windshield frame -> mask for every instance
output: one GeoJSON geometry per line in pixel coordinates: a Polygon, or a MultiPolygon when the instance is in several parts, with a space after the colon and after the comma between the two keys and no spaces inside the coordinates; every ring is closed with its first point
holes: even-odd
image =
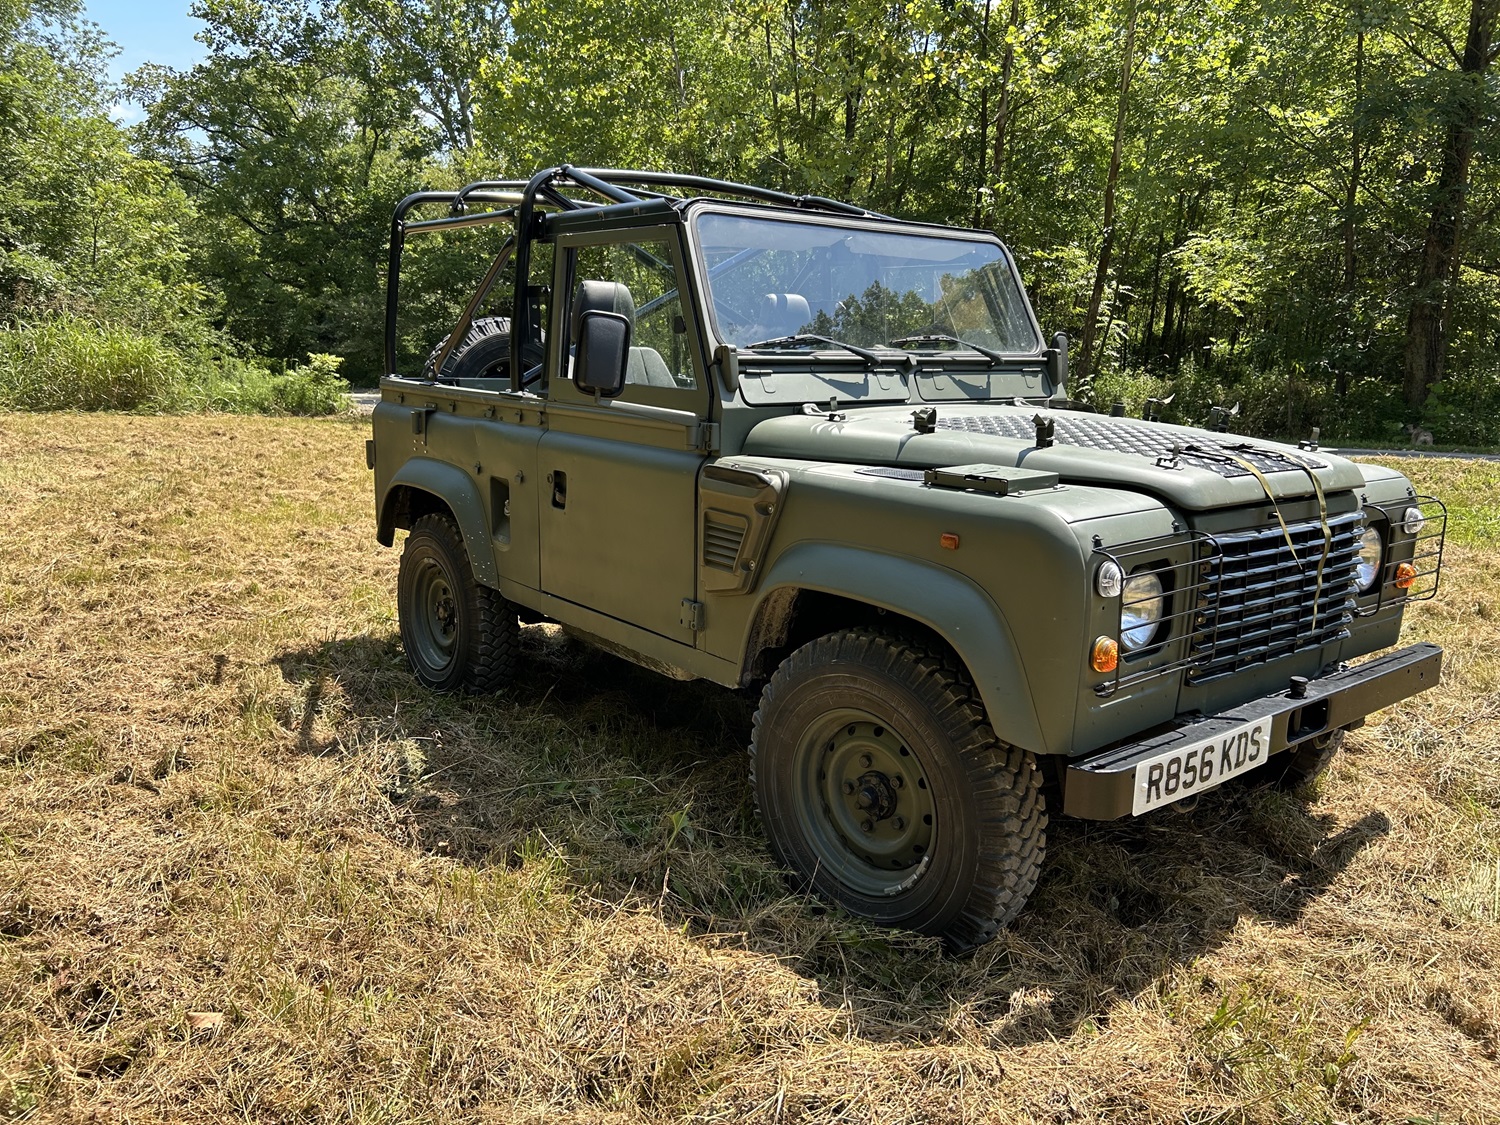
{"type": "MultiPolygon", "coordinates": [[[[745,206],[715,201],[694,201],[687,210],[685,226],[696,288],[700,294],[702,324],[711,337],[710,352],[720,346],[730,346],[761,361],[791,360],[806,363],[810,358],[848,360],[849,356],[840,347],[820,347],[811,351],[751,351],[726,339],[719,326],[711,273],[699,235],[699,222],[704,215],[723,214],[736,217],[844,230],[865,231],[962,242],[981,243],[995,248],[1009,273],[1024,316],[1036,342],[1035,350],[1013,352],[1001,349],[1007,360],[1034,362],[1044,355],[1047,345],[1012,252],[993,232],[887,219],[868,219],[768,207],[745,206]]],[[[920,363],[937,365],[955,362],[991,365],[992,361],[976,351],[956,344],[911,353],[920,363]]]]}

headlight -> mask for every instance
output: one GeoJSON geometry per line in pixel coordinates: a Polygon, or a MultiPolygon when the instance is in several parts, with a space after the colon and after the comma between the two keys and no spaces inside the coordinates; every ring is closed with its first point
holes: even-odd
{"type": "Polygon", "coordinates": [[[1124,583],[1121,610],[1121,646],[1128,651],[1136,651],[1149,645],[1154,638],[1163,614],[1164,602],[1163,586],[1157,574],[1147,572],[1132,575],[1124,583]]]}
{"type": "Polygon", "coordinates": [[[1411,506],[1406,509],[1403,515],[1402,529],[1409,535],[1415,537],[1420,533],[1426,521],[1424,516],[1419,507],[1411,506]]]}
{"type": "Polygon", "coordinates": [[[1096,589],[1099,595],[1104,598],[1112,598],[1120,596],[1123,585],[1123,574],[1119,565],[1111,560],[1107,560],[1099,568],[1096,575],[1096,589]]]}
{"type": "Polygon", "coordinates": [[[1375,585],[1379,576],[1383,559],[1383,540],[1378,528],[1370,527],[1362,535],[1356,570],[1357,585],[1360,593],[1368,593],[1375,585]]]}

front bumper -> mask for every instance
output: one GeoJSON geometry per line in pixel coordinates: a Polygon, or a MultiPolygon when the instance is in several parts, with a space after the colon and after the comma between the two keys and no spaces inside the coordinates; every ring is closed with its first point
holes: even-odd
{"type": "Polygon", "coordinates": [[[1211,741],[1218,735],[1267,716],[1272,720],[1270,756],[1314,737],[1360,724],[1365,716],[1438,684],[1442,654],[1440,646],[1424,642],[1398,650],[1344,671],[1306,682],[1304,695],[1295,698],[1291,690],[1257,699],[1227,712],[1186,723],[1176,723],[1158,733],[1068,765],[1063,778],[1063,812],[1068,816],[1107,821],[1131,814],[1137,764],[1184,745],[1211,741]]]}

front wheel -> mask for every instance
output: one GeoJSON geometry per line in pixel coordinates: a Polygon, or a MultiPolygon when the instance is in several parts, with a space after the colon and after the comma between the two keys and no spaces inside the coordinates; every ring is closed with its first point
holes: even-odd
{"type": "Polygon", "coordinates": [[[876,923],[942,936],[951,949],[963,950],[990,940],[1019,913],[1036,883],[1045,850],[1046,815],[1041,776],[1032,754],[998,741],[965,673],[952,658],[883,633],[854,629],[824,636],[795,651],[777,670],[763,692],[750,749],[753,788],[767,835],[775,854],[807,888],[876,923]]]}
{"type": "Polygon", "coordinates": [[[1294,792],[1305,790],[1325,774],[1344,742],[1346,732],[1338,730],[1306,741],[1272,759],[1265,768],[1273,773],[1271,779],[1281,789],[1294,792]]]}
{"type": "Polygon", "coordinates": [[[476,582],[458,525],[447,515],[432,514],[416,519],[407,538],[400,561],[398,580],[398,613],[402,643],[413,672],[424,685],[438,691],[466,690],[477,693],[494,691],[512,676],[519,640],[519,626],[514,607],[496,591],[476,582]]]}

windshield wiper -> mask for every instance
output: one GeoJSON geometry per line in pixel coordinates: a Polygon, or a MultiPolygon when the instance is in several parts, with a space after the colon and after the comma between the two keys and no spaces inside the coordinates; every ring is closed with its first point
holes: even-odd
{"type": "Polygon", "coordinates": [[[992,365],[1005,362],[1007,357],[1002,353],[984,346],[949,335],[941,334],[923,334],[903,337],[889,341],[890,346],[897,347],[952,344],[967,348],[976,352],[990,360],[992,365]]]}
{"type": "Polygon", "coordinates": [[[890,357],[882,357],[877,353],[836,339],[814,334],[799,333],[769,339],[743,346],[748,350],[799,348],[810,347],[819,344],[840,348],[852,353],[864,360],[867,366],[873,367],[890,361],[890,357]]]}

